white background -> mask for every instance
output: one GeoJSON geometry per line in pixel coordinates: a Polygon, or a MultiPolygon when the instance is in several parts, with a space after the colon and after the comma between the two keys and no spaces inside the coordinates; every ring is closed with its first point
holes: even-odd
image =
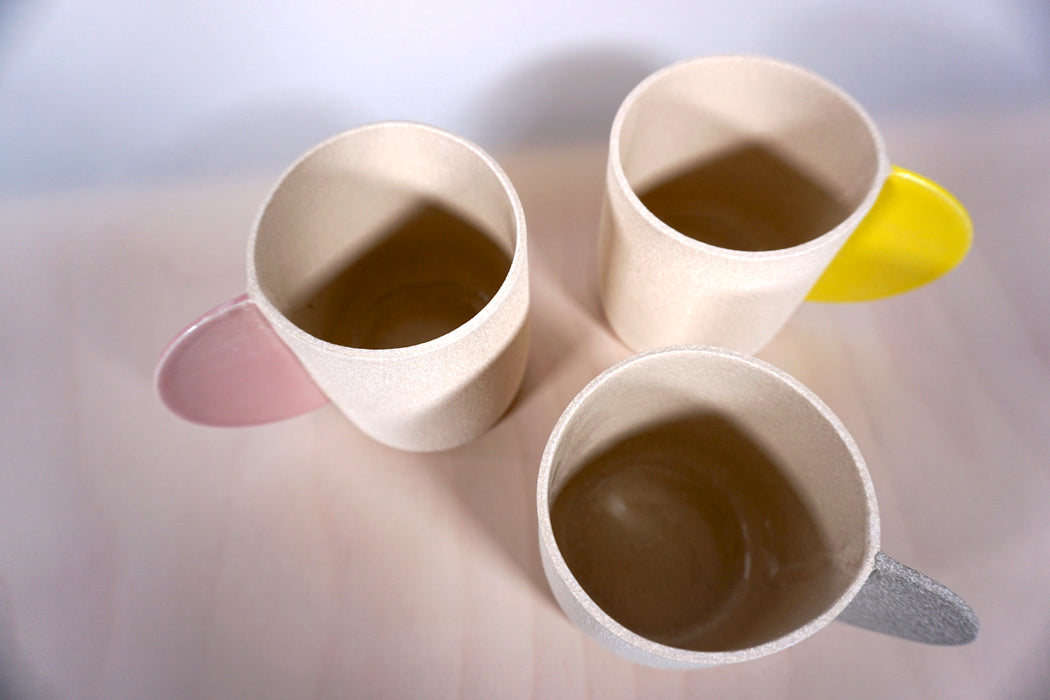
{"type": "Polygon", "coordinates": [[[0,192],[52,191],[108,183],[149,183],[281,168],[314,143],[356,124],[383,119],[415,119],[453,130],[489,148],[561,139],[603,138],[621,97],[644,75],[673,60],[710,53],[758,52],[797,62],[838,82],[879,118],[940,110],[973,112],[1050,100],[1050,10],[1045,0],[883,0],[879,2],[735,0],[527,1],[364,2],[273,1],[7,0],[0,5],[0,192]]]}

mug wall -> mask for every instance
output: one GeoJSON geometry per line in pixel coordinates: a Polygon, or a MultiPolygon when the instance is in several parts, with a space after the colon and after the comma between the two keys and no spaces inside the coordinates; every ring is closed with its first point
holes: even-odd
{"type": "Polygon", "coordinates": [[[810,635],[835,618],[863,583],[878,547],[878,522],[870,481],[853,441],[827,408],[797,382],[757,361],[718,349],[678,348],[638,356],[600,376],[570,404],[549,441],[540,474],[539,505],[545,571],[559,603],[575,623],[618,653],[651,665],[700,665],[738,661],[770,653],[810,635]],[[716,532],[729,539],[717,560],[732,567],[733,557],[744,556],[745,578],[712,583],[718,567],[686,576],[677,588],[674,579],[712,544],[696,532],[716,532]],[[664,574],[649,569],[668,556],[671,566],[664,574]],[[624,547],[651,551],[640,559],[624,547]],[[681,620],[696,615],[692,628],[681,620]]]}

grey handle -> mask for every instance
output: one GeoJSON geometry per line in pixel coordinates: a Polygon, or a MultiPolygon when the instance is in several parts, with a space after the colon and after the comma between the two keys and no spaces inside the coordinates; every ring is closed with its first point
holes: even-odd
{"type": "Polygon", "coordinates": [[[906,566],[879,552],[876,557],[873,569],[868,579],[857,595],[839,616],[838,620],[867,629],[928,644],[953,645],[969,643],[976,638],[979,627],[978,618],[968,604],[948,588],[919,572],[906,566]]]}

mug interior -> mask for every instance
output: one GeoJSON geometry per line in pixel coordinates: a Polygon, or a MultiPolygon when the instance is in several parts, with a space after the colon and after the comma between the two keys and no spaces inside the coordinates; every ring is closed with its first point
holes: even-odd
{"type": "Polygon", "coordinates": [[[324,143],[303,157],[282,179],[264,209],[257,226],[251,261],[261,291],[277,310],[304,331],[327,342],[350,347],[374,349],[412,346],[442,336],[469,321],[493,298],[507,277],[518,243],[518,225],[513,196],[490,159],[468,143],[435,128],[409,123],[381,123],[353,130],[324,143]]]}
{"type": "Polygon", "coordinates": [[[820,402],[785,375],[732,352],[686,350],[641,355],[601,378],[576,402],[548,448],[549,490],[546,504],[555,541],[569,571],[592,601],[615,621],[646,640],[677,649],[701,652],[734,652],[769,644],[794,634],[836,606],[864,574],[874,551],[874,512],[866,473],[850,437],[820,402]]]}
{"type": "Polygon", "coordinates": [[[879,186],[881,140],[871,120],[848,95],[821,78],[792,65],[761,57],[728,56],[703,58],[670,66],[647,79],[629,95],[615,121],[611,157],[644,207],[674,231],[716,247],[750,251],[779,250],[804,244],[834,229],[862,204],[873,187],[879,186]]]}

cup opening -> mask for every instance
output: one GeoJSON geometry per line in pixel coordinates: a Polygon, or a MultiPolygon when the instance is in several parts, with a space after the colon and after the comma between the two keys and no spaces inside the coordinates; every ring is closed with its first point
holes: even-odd
{"type": "Polygon", "coordinates": [[[409,123],[386,123],[356,129],[326,142],[302,158],[280,182],[259,219],[252,259],[260,289],[277,310],[304,332],[332,344],[361,349],[384,349],[414,346],[441,337],[470,321],[493,299],[507,278],[518,244],[518,222],[513,198],[493,163],[472,146],[440,130],[409,123]]]}
{"type": "Polygon", "coordinates": [[[550,458],[548,509],[555,542],[572,576],[596,605],[620,625],[648,640],[674,649],[699,652],[734,652],[769,644],[794,633],[834,607],[864,570],[872,541],[867,494],[849,438],[808,395],[778,376],[727,353],[699,354],[694,352],[644,356],[610,375],[585,398],[559,433],[550,458]]]}
{"type": "Polygon", "coordinates": [[[613,128],[612,158],[642,205],[657,219],[684,236],[716,247],[747,251],[781,250],[804,244],[832,231],[863,203],[873,188],[879,186],[881,141],[871,120],[849,96],[823,79],[794,66],[761,57],[725,56],[703,58],[670,66],[647,79],[625,100],[613,128]]]}

